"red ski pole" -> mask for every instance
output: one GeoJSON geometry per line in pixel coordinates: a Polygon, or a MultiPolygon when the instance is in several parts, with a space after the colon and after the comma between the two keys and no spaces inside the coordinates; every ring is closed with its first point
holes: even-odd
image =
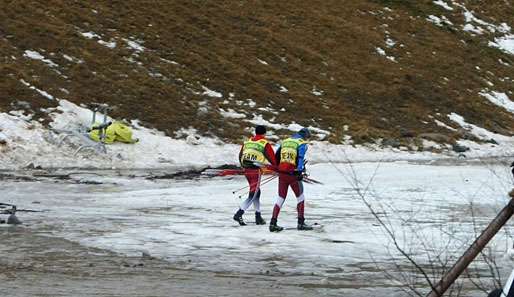
{"type": "MultiPolygon", "coordinates": [[[[238,192],[246,189],[256,185],[259,183],[257,182],[252,184],[251,184],[241,188],[233,191],[232,193],[235,194],[238,192]]],[[[278,176],[274,175],[271,175],[273,176],[268,177],[261,181],[261,185],[263,185],[267,183],[278,176]]]]}

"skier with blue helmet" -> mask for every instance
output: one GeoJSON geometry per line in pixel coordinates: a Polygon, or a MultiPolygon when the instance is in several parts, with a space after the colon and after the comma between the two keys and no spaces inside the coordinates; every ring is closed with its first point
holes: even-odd
{"type": "Polygon", "coordinates": [[[305,156],[308,146],[307,140],[312,136],[308,128],[302,128],[296,133],[282,142],[276,153],[276,157],[278,165],[279,178],[278,187],[278,196],[274,206],[273,213],[269,228],[270,232],[279,232],[284,229],[277,225],[278,216],[282,206],[287,196],[288,189],[290,186],[297,198],[297,209],[298,219],[297,230],[312,230],[313,228],[305,223],[304,211],[305,199],[303,192],[303,185],[302,181],[305,168],[305,156]]]}

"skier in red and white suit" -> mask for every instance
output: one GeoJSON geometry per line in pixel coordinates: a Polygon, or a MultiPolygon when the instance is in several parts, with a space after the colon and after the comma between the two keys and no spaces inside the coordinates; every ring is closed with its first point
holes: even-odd
{"type": "Polygon", "coordinates": [[[290,186],[297,198],[297,207],[298,219],[297,230],[312,230],[313,228],[305,223],[304,210],[305,198],[303,192],[303,185],[302,181],[305,168],[305,156],[307,149],[307,141],[310,137],[310,131],[306,128],[302,128],[300,131],[282,142],[276,153],[279,164],[278,169],[279,174],[278,191],[278,196],[274,206],[273,213],[269,228],[270,232],[278,232],[284,229],[277,225],[278,216],[282,206],[287,196],[288,189],[290,186]]]}
{"type": "Polygon", "coordinates": [[[249,185],[249,191],[248,198],[242,202],[238,211],[234,214],[233,219],[243,226],[247,224],[243,221],[243,214],[253,203],[255,211],[255,218],[257,226],[266,224],[265,220],[262,218],[260,208],[260,197],[261,193],[260,189],[261,175],[262,177],[261,167],[264,165],[276,166],[275,154],[271,145],[265,138],[266,128],[259,124],[255,129],[255,136],[244,142],[241,148],[239,155],[240,164],[244,169],[244,173],[249,185]]]}

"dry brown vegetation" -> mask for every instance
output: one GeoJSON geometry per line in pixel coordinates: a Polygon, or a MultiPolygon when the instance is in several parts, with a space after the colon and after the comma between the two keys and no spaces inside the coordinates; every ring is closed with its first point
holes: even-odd
{"type": "MultiPolygon", "coordinates": [[[[451,125],[446,115],[452,112],[460,114],[468,121],[496,132],[511,135],[514,127],[513,115],[493,105],[478,94],[492,82],[496,91],[513,91],[514,57],[488,46],[495,35],[491,33],[475,36],[463,31],[464,18],[461,9],[448,11],[428,0],[416,1],[383,0],[235,1],[172,0],[168,1],[28,1],[0,0],[0,110],[20,109],[19,100],[30,103],[32,111],[41,116],[40,108],[56,104],[19,82],[23,80],[57,97],[77,103],[104,102],[116,107],[112,115],[119,118],[138,119],[171,135],[182,127],[195,127],[202,133],[233,141],[248,133],[243,129],[252,125],[240,119],[226,119],[219,115],[218,108],[231,108],[252,118],[254,112],[280,123],[295,122],[327,129],[332,132],[330,141],[339,142],[343,134],[351,134],[356,142],[368,142],[378,138],[392,139],[414,144],[421,133],[443,133],[452,139],[459,134],[435,125],[434,118],[451,125]],[[25,50],[35,50],[60,66],[52,68],[44,63],[23,56],[25,50]],[[454,25],[439,27],[425,20],[429,14],[446,16],[454,25]],[[223,99],[204,96],[202,86],[223,93],[223,99]],[[140,53],[128,46],[126,40],[136,40],[146,48],[140,53]],[[376,47],[382,47],[396,62],[377,54],[376,47]],[[277,111],[286,109],[277,115],[267,111],[256,111],[257,107],[269,107],[277,111]],[[237,101],[247,102],[247,98],[255,101],[258,106],[238,105],[237,101]],[[100,37],[104,42],[117,42],[114,49],[98,43],[100,37]],[[385,41],[388,36],[398,43],[387,49],[385,41]],[[85,38],[80,32],[94,32],[99,38],[85,38]],[[323,90],[323,95],[315,96],[312,89],[323,90]],[[201,104],[208,108],[205,113],[198,110],[201,104]],[[280,92],[280,85],[289,89],[287,93],[280,92]],[[348,133],[342,128],[349,125],[348,133]]],[[[461,1],[481,19],[496,24],[505,22],[514,27],[514,4],[510,1],[461,1]]]]}

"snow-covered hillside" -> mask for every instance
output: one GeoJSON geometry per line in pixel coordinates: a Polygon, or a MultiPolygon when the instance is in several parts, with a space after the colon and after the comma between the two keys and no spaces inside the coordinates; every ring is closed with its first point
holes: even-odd
{"type": "Polygon", "coordinates": [[[234,143],[241,141],[255,124],[264,124],[275,134],[282,137],[301,126],[311,127],[317,140],[339,144],[348,142],[373,144],[381,139],[386,146],[432,151],[424,141],[452,144],[464,137],[477,141],[491,141],[468,133],[450,117],[453,113],[462,116],[466,122],[499,134],[510,136],[514,128],[513,106],[514,60],[513,4],[509,1],[475,2],[456,0],[417,1],[413,2],[385,1],[304,2],[297,4],[283,2],[263,5],[256,2],[207,1],[201,8],[189,1],[160,2],[150,6],[135,1],[120,7],[106,3],[68,3],[57,0],[53,5],[44,5],[36,1],[22,4],[10,3],[0,13],[0,61],[3,80],[0,84],[0,112],[22,111],[47,124],[49,109],[62,105],[59,98],[79,105],[94,102],[104,103],[117,108],[112,112],[115,118],[135,119],[170,136],[195,134],[234,143]]]}

